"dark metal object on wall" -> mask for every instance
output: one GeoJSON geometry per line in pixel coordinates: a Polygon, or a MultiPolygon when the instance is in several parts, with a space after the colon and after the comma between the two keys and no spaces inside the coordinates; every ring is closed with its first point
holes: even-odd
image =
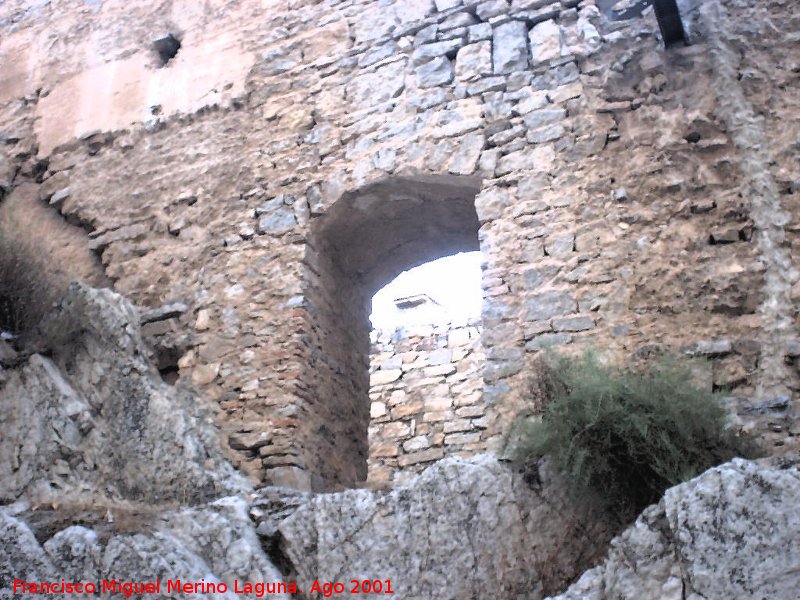
{"type": "Polygon", "coordinates": [[[680,42],[687,43],[685,32],[676,0],[654,0],[653,4],[656,16],[661,32],[665,47],[669,47],[680,42]]]}
{"type": "Polygon", "coordinates": [[[619,0],[596,0],[597,8],[613,21],[621,21],[641,18],[644,12],[649,6],[653,6],[666,48],[679,42],[688,43],[676,0],[639,0],[625,3],[623,8],[618,10],[614,8],[619,4],[619,0]]]}

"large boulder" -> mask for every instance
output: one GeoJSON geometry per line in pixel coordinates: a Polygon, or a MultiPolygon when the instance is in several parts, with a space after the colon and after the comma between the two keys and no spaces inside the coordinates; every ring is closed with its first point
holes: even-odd
{"type": "MultiPolygon", "coordinates": [[[[193,390],[165,384],[150,361],[140,332],[139,315],[127,299],[109,290],[97,290],[75,281],[30,343],[47,349],[49,355],[3,352],[0,372],[0,496],[0,518],[0,598],[19,597],[6,579],[30,582],[77,581],[161,582],[160,592],[146,597],[195,598],[209,590],[167,591],[168,579],[190,583],[227,584],[227,592],[213,597],[238,598],[254,595],[236,592],[235,583],[268,584],[269,597],[289,599],[289,595],[280,591],[283,577],[265,553],[248,512],[249,483],[224,459],[209,408],[193,390]]],[[[82,597],[81,593],[31,594],[26,589],[24,597],[82,597]]],[[[104,598],[127,597],[124,589],[98,594],[104,598]]]]}
{"type": "Polygon", "coordinates": [[[564,593],[550,600],[763,600],[788,600],[796,598],[800,587],[800,473],[797,468],[781,469],[764,467],[749,461],[736,459],[711,470],[688,482],[669,489],[660,503],[646,509],[634,524],[612,541],[607,558],[601,565],[588,571],[564,593]]]}
{"type": "MultiPolygon", "coordinates": [[[[405,484],[386,492],[363,489],[298,498],[296,494],[278,508],[300,504],[291,515],[276,526],[282,552],[294,567],[294,575],[303,590],[313,582],[342,582],[349,587],[350,580],[389,580],[396,598],[424,598],[428,600],[460,598],[537,598],[562,587],[601,556],[610,535],[602,521],[568,501],[563,485],[544,464],[534,477],[523,477],[492,456],[485,455],[469,459],[455,458],[444,459],[405,484]]],[[[269,523],[269,510],[259,510],[267,515],[259,529],[268,535],[276,529],[269,523]]]]}

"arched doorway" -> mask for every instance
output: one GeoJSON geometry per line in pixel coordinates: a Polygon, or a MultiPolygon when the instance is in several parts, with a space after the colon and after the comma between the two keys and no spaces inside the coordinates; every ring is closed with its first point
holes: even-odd
{"type": "Polygon", "coordinates": [[[369,315],[371,298],[376,291],[406,269],[445,256],[479,249],[478,234],[479,225],[474,203],[481,184],[477,178],[449,176],[389,178],[344,195],[314,224],[306,258],[306,297],[311,323],[307,341],[310,360],[306,403],[304,453],[313,489],[353,485],[366,479],[368,450],[367,431],[370,419],[369,384],[369,315]]]}

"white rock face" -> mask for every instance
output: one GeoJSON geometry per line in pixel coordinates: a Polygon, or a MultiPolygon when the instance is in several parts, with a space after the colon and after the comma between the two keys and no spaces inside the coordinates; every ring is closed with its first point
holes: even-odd
{"type": "Polygon", "coordinates": [[[55,342],[52,358],[34,354],[22,366],[6,371],[6,383],[0,387],[0,500],[13,501],[23,496],[30,501],[64,503],[66,499],[100,496],[137,501],[206,501],[224,495],[241,493],[249,487],[222,456],[216,432],[202,417],[199,403],[188,392],[163,383],[153,365],[148,360],[134,307],[118,294],[73,282],[55,314],[46,322],[44,339],[55,342]]]}
{"type": "MultiPolygon", "coordinates": [[[[86,581],[113,580],[142,582],[160,580],[162,594],[154,597],[195,598],[196,594],[166,594],[167,579],[180,579],[185,582],[227,583],[228,592],[213,597],[235,599],[243,596],[234,592],[234,581],[281,583],[283,578],[264,554],[247,513],[246,503],[240,498],[228,497],[203,506],[159,513],[157,517],[128,512],[123,521],[120,511],[111,523],[101,520],[90,527],[79,525],[67,526],[41,545],[34,534],[35,529],[25,519],[38,520],[39,535],[45,528],[42,517],[20,505],[0,511],[0,572],[25,581],[86,581]],[[126,532],[134,524],[138,532],[126,532]]],[[[68,519],[67,509],[52,512],[54,524],[68,519]]],[[[288,600],[290,596],[282,592],[268,596],[288,600]]],[[[7,589],[0,589],[0,598],[11,598],[7,589]]]]}
{"type": "MultiPolygon", "coordinates": [[[[230,591],[218,597],[238,598],[233,581],[281,583],[283,578],[262,549],[244,497],[252,489],[222,456],[216,432],[199,409],[201,403],[188,389],[180,390],[163,383],[147,356],[135,308],[120,295],[74,282],[42,329],[53,358],[36,354],[5,372],[0,387],[0,500],[5,506],[0,509],[0,575],[29,582],[122,580],[140,582],[162,580],[162,597],[195,598],[196,594],[166,593],[166,580],[226,582],[230,591]]],[[[12,598],[6,582],[0,583],[0,598],[12,598]]],[[[275,597],[290,598],[279,592],[275,597]]]]}
{"type": "Polygon", "coordinates": [[[694,600],[790,600],[796,598],[800,583],[800,476],[797,469],[781,470],[760,467],[752,462],[737,459],[710,470],[695,479],[668,490],[660,504],[648,508],[630,528],[612,541],[608,557],[602,565],[588,571],[563,594],[551,600],[681,600],[687,598],[694,600]]]}
{"type": "MultiPolygon", "coordinates": [[[[451,458],[443,460],[405,484],[385,494],[364,489],[314,496],[278,525],[283,552],[293,564],[301,587],[309,581],[348,581],[352,579],[390,579],[397,598],[423,598],[430,600],[461,598],[539,598],[573,578],[581,567],[597,557],[609,535],[605,527],[570,506],[559,484],[544,467],[539,470],[539,482],[531,488],[522,477],[489,455],[469,459],[451,458]]],[[[267,520],[263,530],[274,530],[267,520]]]]}

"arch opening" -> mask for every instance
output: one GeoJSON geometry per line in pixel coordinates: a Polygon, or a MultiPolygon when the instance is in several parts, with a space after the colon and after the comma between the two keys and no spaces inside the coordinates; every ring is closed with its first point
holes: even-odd
{"type": "Polygon", "coordinates": [[[436,177],[397,177],[381,181],[342,196],[313,227],[306,260],[307,300],[311,322],[308,343],[310,378],[305,395],[307,406],[307,437],[304,447],[312,488],[322,490],[356,485],[366,480],[369,451],[368,430],[370,423],[370,385],[369,368],[371,323],[369,319],[372,298],[377,291],[404,271],[445,256],[479,250],[478,223],[474,199],[480,188],[480,180],[470,177],[441,176],[436,177]]]}
{"type": "Polygon", "coordinates": [[[424,327],[449,324],[454,326],[479,321],[482,297],[481,284],[480,251],[459,253],[434,260],[405,271],[378,291],[372,298],[370,320],[373,330],[373,337],[377,333],[403,332],[418,326],[424,327]]]}

